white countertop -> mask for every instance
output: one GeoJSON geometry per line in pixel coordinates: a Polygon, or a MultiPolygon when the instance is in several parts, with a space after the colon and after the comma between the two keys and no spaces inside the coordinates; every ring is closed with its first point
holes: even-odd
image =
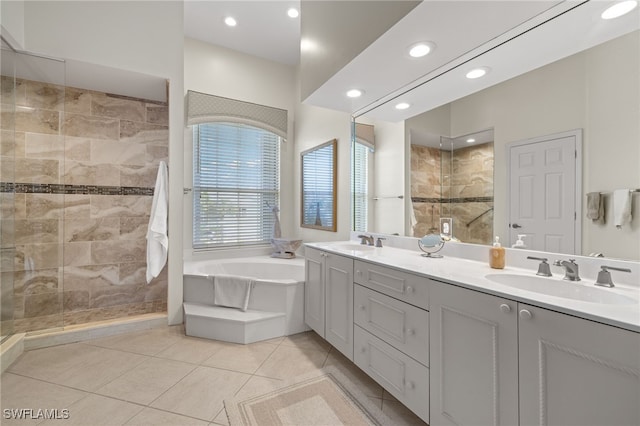
{"type": "MultiPolygon", "coordinates": [[[[581,301],[524,290],[501,284],[484,277],[489,274],[503,274],[536,275],[531,270],[506,266],[503,270],[489,268],[488,263],[451,256],[430,259],[421,256],[421,252],[391,247],[371,248],[363,250],[348,250],[343,247],[347,242],[328,242],[308,243],[304,245],[314,248],[357,259],[382,265],[412,273],[436,280],[510,299],[618,327],[640,333],[640,287],[618,284],[613,288],[597,287],[602,290],[634,299],[636,304],[607,304],[581,301]]],[[[555,274],[550,279],[557,280],[557,285],[575,285],[594,286],[593,279],[569,283],[562,280],[563,274],[555,274]]],[[[358,244],[351,240],[350,244],[358,244]]]]}

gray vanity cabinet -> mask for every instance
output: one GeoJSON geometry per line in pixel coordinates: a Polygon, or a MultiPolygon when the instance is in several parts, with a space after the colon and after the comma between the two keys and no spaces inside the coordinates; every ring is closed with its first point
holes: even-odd
{"type": "Polygon", "coordinates": [[[630,331],[520,303],[518,307],[519,319],[519,357],[520,425],[566,425],[597,426],[640,425],[640,334],[630,331]]]}
{"type": "Polygon", "coordinates": [[[430,295],[430,347],[431,365],[430,370],[431,426],[452,425],[460,426],[471,425],[495,425],[512,426],[518,424],[518,364],[517,303],[512,301],[442,283],[432,283],[430,295]]]}
{"type": "Polygon", "coordinates": [[[595,322],[447,284],[431,284],[430,331],[431,425],[548,425],[552,426],[579,425],[640,425],[640,334],[595,322]]]}
{"type": "Polygon", "coordinates": [[[306,247],[305,252],[305,323],[342,353],[349,359],[353,361],[353,259],[306,247]]]}

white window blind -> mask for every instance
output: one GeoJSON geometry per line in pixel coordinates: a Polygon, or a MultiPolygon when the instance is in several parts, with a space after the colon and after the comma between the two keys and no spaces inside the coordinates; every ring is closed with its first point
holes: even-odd
{"type": "Polygon", "coordinates": [[[368,146],[356,141],[353,144],[353,157],[352,173],[353,175],[351,193],[352,193],[352,229],[355,231],[361,231],[363,232],[368,230],[368,224],[369,208],[368,203],[369,195],[368,191],[369,183],[369,161],[370,149],[368,146]]]}
{"type": "Polygon", "coordinates": [[[194,189],[193,248],[197,249],[268,243],[272,235],[274,219],[271,208],[278,204],[279,192],[279,149],[280,137],[270,132],[248,125],[232,123],[207,123],[194,126],[194,189]]]}

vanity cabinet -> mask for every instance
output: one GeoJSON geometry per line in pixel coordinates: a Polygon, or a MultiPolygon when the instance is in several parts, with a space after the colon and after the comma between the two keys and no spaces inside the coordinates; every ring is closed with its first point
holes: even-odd
{"type": "Polygon", "coordinates": [[[355,260],[354,309],[354,363],[391,394],[426,422],[429,422],[429,312],[417,306],[428,306],[429,279],[382,266],[355,260]]]}
{"type": "Polygon", "coordinates": [[[640,334],[595,322],[520,303],[518,307],[519,319],[519,357],[520,425],[640,425],[640,334]]]}
{"type": "Polygon", "coordinates": [[[638,356],[640,345],[640,334],[490,295],[446,284],[433,284],[430,291],[431,357],[430,371],[431,391],[431,425],[476,425],[481,424],[504,425],[640,425],[640,360],[638,356]]]}
{"type": "Polygon", "coordinates": [[[430,307],[431,359],[430,373],[431,389],[431,425],[497,425],[512,426],[518,424],[518,323],[516,302],[442,283],[433,283],[430,293],[431,303],[430,307]]]}
{"type": "Polygon", "coordinates": [[[305,253],[305,323],[331,344],[348,358],[353,361],[353,259],[307,247],[305,253]]]}

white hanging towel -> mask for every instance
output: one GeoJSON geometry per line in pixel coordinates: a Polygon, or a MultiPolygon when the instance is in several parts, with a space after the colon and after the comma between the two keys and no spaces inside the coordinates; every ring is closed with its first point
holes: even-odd
{"type": "Polygon", "coordinates": [[[151,214],[146,237],[147,241],[147,254],[146,258],[147,262],[146,279],[147,283],[159,275],[167,261],[168,243],[168,226],[167,222],[168,216],[168,174],[166,162],[161,161],[159,165],[152,204],[151,214]]]}
{"type": "Polygon", "coordinates": [[[214,305],[236,308],[246,311],[248,306],[251,289],[253,285],[253,281],[251,278],[225,275],[217,275],[213,277],[214,285],[214,305]]]}
{"type": "Polygon", "coordinates": [[[631,205],[631,191],[628,189],[618,189],[613,191],[613,208],[614,224],[619,230],[624,225],[630,222],[632,218],[631,205]]]}

